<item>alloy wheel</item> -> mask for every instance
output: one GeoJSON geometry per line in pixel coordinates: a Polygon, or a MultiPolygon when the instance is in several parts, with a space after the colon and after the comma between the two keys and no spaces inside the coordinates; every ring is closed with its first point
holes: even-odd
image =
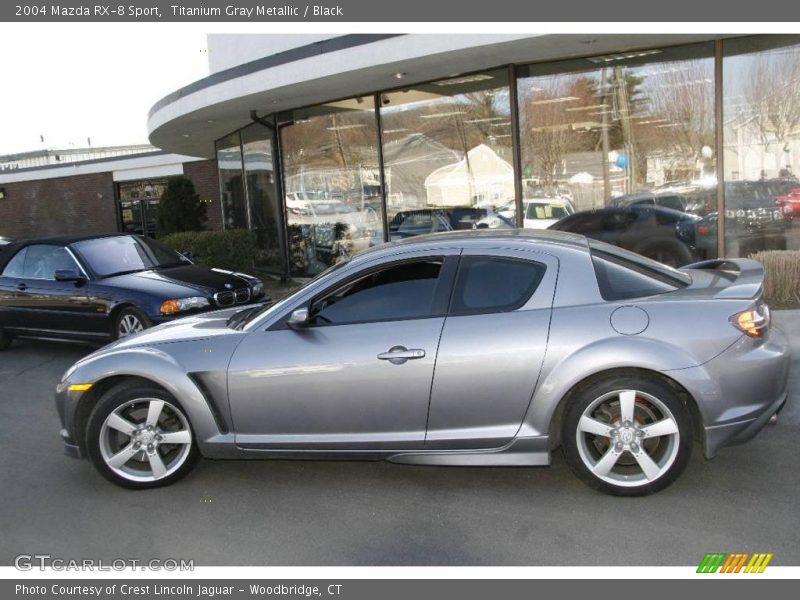
{"type": "Polygon", "coordinates": [[[120,318],[118,326],[118,337],[121,338],[143,331],[145,329],[141,320],[134,314],[130,313],[126,313],[120,318]]]}
{"type": "Polygon", "coordinates": [[[192,447],[192,433],[187,419],[180,409],[170,403],[158,398],[142,398],[127,402],[110,413],[103,423],[100,432],[100,453],[107,466],[117,475],[128,480],[138,482],[153,482],[168,476],[178,470],[189,457],[192,447]]]}
{"type": "Polygon", "coordinates": [[[583,412],[576,431],[578,453],[586,468],[596,477],[605,482],[616,486],[633,487],[649,484],[667,473],[678,455],[680,442],[679,426],[674,416],[665,403],[654,396],[641,391],[627,389],[610,392],[592,401],[583,412]]]}

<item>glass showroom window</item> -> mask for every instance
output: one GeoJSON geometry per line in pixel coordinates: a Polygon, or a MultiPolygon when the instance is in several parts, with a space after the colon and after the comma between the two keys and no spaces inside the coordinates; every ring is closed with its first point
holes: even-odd
{"type": "Polygon", "coordinates": [[[674,266],[717,255],[713,44],[704,44],[676,48],[656,49],[523,67],[519,69],[518,87],[524,226],[531,228],[554,228],[580,233],[615,244],[674,266]]]}
{"type": "Polygon", "coordinates": [[[219,172],[220,194],[223,216],[223,228],[228,229],[243,229],[248,227],[247,209],[242,171],[242,159],[240,133],[236,132],[216,142],[216,152],[219,172]]]}
{"type": "Polygon", "coordinates": [[[383,214],[378,157],[378,136],[373,97],[366,96],[293,111],[279,117],[281,141],[290,271],[294,276],[312,276],[356,252],[372,245],[383,243],[383,214]]]}
{"type": "Polygon", "coordinates": [[[387,207],[390,239],[395,240],[418,234],[452,230],[491,227],[514,227],[516,215],[509,93],[507,71],[501,70],[452,78],[381,95],[381,113],[384,163],[387,191],[387,207]]]}
{"type": "Polygon", "coordinates": [[[256,264],[265,268],[283,273],[282,245],[279,233],[279,204],[277,200],[273,170],[272,139],[272,132],[263,125],[256,123],[242,130],[243,159],[250,216],[251,229],[256,233],[259,249],[256,264]]]}
{"type": "Polygon", "coordinates": [[[800,173],[800,36],[767,36],[723,41],[724,169],[726,255],[743,257],[767,249],[800,249],[800,229],[791,227],[794,220],[800,218],[800,183],[797,178],[800,173]]]}

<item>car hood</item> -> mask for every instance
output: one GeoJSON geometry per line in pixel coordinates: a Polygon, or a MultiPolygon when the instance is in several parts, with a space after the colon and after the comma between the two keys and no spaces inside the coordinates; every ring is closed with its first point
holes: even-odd
{"type": "Polygon", "coordinates": [[[256,305],[250,305],[246,307],[229,308],[185,317],[147,329],[142,332],[117,340],[103,347],[94,354],[103,353],[144,346],[150,346],[232,335],[240,335],[241,331],[228,327],[228,319],[239,311],[251,309],[256,305]]]}
{"type": "Polygon", "coordinates": [[[190,294],[212,295],[216,292],[244,287],[248,287],[248,279],[244,276],[232,272],[193,265],[180,266],[142,271],[107,278],[102,280],[102,284],[117,287],[128,287],[168,297],[178,297],[190,294]]]}

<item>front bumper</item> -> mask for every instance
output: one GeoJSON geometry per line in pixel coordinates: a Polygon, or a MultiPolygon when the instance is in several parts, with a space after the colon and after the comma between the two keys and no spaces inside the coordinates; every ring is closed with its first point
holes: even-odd
{"type": "Polygon", "coordinates": [[[80,447],[70,436],[66,429],[62,428],[59,432],[64,445],[64,454],[70,457],[80,459],[84,457],[80,447]]]}
{"type": "Polygon", "coordinates": [[[55,398],[55,404],[62,427],[59,432],[61,438],[64,445],[64,451],[65,455],[75,458],[83,458],[84,454],[78,441],[73,436],[70,425],[75,423],[75,413],[79,399],[84,392],[70,392],[68,389],[68,383],[63,381],[56,387],[55,398]]]}

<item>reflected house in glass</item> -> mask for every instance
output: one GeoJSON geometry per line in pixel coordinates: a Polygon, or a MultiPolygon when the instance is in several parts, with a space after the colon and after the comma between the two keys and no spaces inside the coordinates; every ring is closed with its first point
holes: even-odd
{"type": "Polygon", "coordinates": [[[384,131],[384,160],[388,207],[421,208],[425,206],[427,196],[425,184],[428,170],[433,170],[459,161],[461,157],[457,152],[421,133],[404,134],[400,139],[390,131],[384,131]]]}
{"type": "MultiPolygon", "coordinates": [[[[800,229],[788,222],[800,214],[800,39],[799,35],[741,36],[701,34],[528,35],[331,34],[303,36],[248,36],[246,45],[233,35],[209,36],[212,75],[157,102],[150,114],[151,143],[171,151],[210,157],[216,142],[226,227],[256,227],[250,179],[243,176],[242,132],[256,121],[271,149],[272,170],[263,169],[275,227],[263,228],[259,243],[270,245],[273,269],[284,276],[310,276],[366,247],[411,235],[477,226],[525,226],[524,207],[534,201],[570,202],[577,212],[574,231],[634,249],[630,239],[644,239],[651,225],[684,249],[672,258],[738,256],[773,248],[800,249],[800,229]],[[638,212],[632,208],[646,204],[674,212],[638,212]]],[[[662,245],[650,258],[663,259],[662,245]]]]}
{"type": "Polygon", "coordinates": [[[450,207],[455,206],[499,206],[514,200],[515,191],[513,166],[499,156],[488,145],[480,144],[467,152],[464,158],[455,163],[441,167],[430,174],[425,180],[425,184],[428,204],[432,206],[450,207]]]}

